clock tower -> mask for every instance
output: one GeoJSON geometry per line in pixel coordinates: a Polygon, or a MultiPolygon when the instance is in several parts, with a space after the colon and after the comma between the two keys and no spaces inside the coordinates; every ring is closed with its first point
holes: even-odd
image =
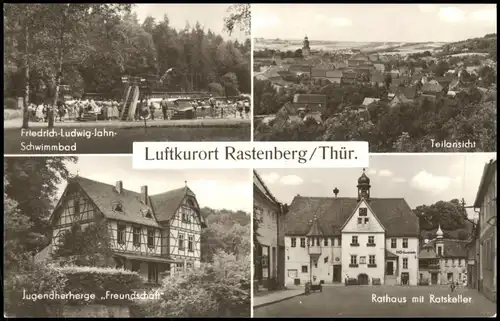
{"type": "Polygon", "coordinates": [[[363,169],[363,173],[362,174],[358,180],[358,186],[357,184],[358,192],[358,201],[362,200],[360,199],[366,199],[364,200],[369,201],[370,197],[370,187],[371,187],[370,183],[370,179],[366,176],[365,171],[365,169],[363,169]]]}
{"type": "Polygon", "coordinates": [[[310,54],[310,46],[309,41],[307,35],[306,35],[304,39],[303,44],[302,53],[303,57],[308,57],[310,54]]]}

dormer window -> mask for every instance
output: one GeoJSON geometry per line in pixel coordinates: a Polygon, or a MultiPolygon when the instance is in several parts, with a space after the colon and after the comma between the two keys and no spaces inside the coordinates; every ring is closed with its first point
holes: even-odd
{"type": "Polygon", "coordinates": [[[146,218],[152,218],[152,215],[150,210],[148,210],[145,215],[146,218]]]}
{"type": "Polygon", "coordinates": [[[123,205],[119,202],[118,202],[114,204],[114,211],[119,212],[123,212],[123,205]]]}

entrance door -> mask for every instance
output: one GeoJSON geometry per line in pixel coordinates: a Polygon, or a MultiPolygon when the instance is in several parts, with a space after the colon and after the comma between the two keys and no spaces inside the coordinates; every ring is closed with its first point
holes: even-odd
{"type": "Polygon", "coordinates": [[[392,261],[387,261],[387,266],[386,273],[389,277],[390,276],[394,275],[394,262],[392,261]]]}
{"type": "Polygon", "coordinates": [[[148,266],[148,282],[150,283],[154,283],[154,284],[158,283],[158,268],[156,263],[149,263],[148,266]]]}
{"type": "Polygon", "coordinates": [[[409,283],[409,273],[407,272],[402,272],[401,275],[401,283],[404,285],[408,285],[409,283]]]}
{"type": "Polygon", "coordinates": [[[438,281],[438,274],[436,273],[432,273],[431,276],[431,284],[436,285],[437,285],[438,281]]]}
{"type": "Polygon", "coordinates": [[[333,282],[337,282],[338,283],[342,282],[341,269],[341,265],[334,265],[333,268],[333,282]]]}
{"type": "Polygon", "coordinates": [[[359,274],[358,277],[358,285],[368,285],[368,275],[364,274],[359,274]]]}

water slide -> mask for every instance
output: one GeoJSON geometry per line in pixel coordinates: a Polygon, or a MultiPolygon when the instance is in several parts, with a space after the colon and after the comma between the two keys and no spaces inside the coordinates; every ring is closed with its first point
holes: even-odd
{"type": "Polygon", "coordinates": [[[129,109],[128,116],[128,120],[134,120],[135,118],[135,112],[136,110],[139,97],[139,88],[138,86],[134,86],[132,96],[133,94],[132,99],[129,109]]]}
{"type": "Polygon", "coordinates": [[[126,91],[125,98],[123,102],[124,102],[124,106],[122,106],[122,109],[120,113],[120,119],[123,120],[124,118],[124,113],[125,113],[127,109],[126,106],[129,99],[129,94],[130,96],[132,87],[130,86],[129,85],[126,91]]]}

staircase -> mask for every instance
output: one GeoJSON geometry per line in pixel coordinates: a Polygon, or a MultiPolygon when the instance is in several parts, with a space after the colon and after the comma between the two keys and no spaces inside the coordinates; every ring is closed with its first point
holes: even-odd
{"type": "Polygon", "coordinates": [[[127,90],[126,96],[120,119],[120,120],[125,121],[129,120],[129,111],[133,102],[136,86],[132,85],[127,90]]]}

